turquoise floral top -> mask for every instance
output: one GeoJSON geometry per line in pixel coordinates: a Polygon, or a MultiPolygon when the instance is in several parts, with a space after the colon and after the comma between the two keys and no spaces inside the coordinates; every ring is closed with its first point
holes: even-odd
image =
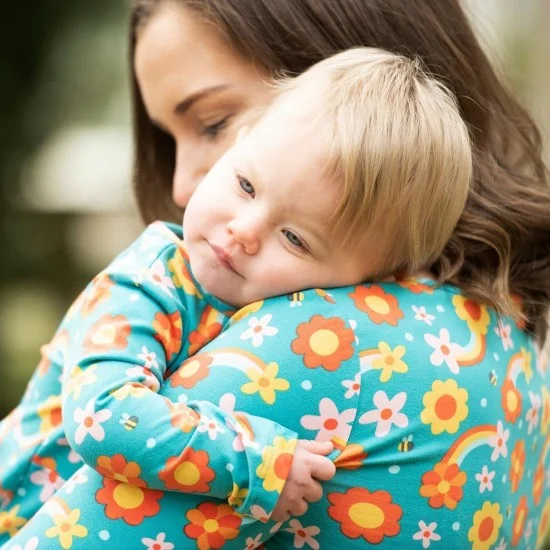
{"type": "MultiPolygon", "coordinates": [[[[472,548],[476,549],[541,548],[549,526],[550,377],[547,358],[520,325],[469,299],[453,286],[436,287],[430,280],[413,280],[358,285],[329,291],[311,290],[255,303],[237,312],[223,327],[223,331],[165,380],[158,393],[173,403],[184,403],[199,414],[194,420],[214,439],[230,432],[235,455],[254,449],[272,468],[249,467],[246,487],[237,480],[225,499],[213,498],[210,492],[218,476],[234,475],[233,455],[218,456],[218,447],[191,445],[179,473],[156,474],[166,487],[154,489],[146,479],[147,453],[133,454],[133,439],[143,441],[144,411],[119,429],[119,447],[107,449],[100,472],[83,465],[23,528],[12,527],[20,516],[12,501],[3,510],[14,535],[5,548],[109,548],[118,543],[128,548],[191,549],[363,548],[368,544],[389,548],[472,548]],[[240,417],[268,419],[302,438],[333,441],[337,475],[324,485],[324,496],[302,516],[276,525],[256,496],[282,488],[293,456],[288,437],[272,432],[265,437],[262,426],[238,421],[240,417]],[[194,407],[205,398],[223,413],[218,417],[194,407]]],[[[150,453],[158,453],[164,436],[160,430],[144,439],[150,453]]]]}

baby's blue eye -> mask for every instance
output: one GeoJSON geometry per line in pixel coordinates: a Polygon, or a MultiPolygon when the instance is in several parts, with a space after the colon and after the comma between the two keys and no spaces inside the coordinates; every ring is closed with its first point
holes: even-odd
{"type": "Polygon", "coordinates": [[[293,245],[302,248],[304,247],[302,240],[294,233],[288,230],[283,230],[283,233],[289,242],[293,245]]]}
{"type": "Polygon", "coordinates": [[[246,193],[251,195],[254,196],[255,194],[255,190],[253,186],[247,179],[243,177],[239,177],[239,182],[241,187],[246,193]]]}

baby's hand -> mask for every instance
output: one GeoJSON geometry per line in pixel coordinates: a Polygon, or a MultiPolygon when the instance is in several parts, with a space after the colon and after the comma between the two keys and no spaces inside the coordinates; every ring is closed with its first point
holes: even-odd
{"type": "Polygon", "coordinates": [[[330,441],[321,442],[306,440],[299,440],[296,449],[289,474],[276,506],[270,518],[275,521],[286,521],[291,516],[299,516],[304,514],[307,510],[310,502],[316,502],[322,497],[323,493],[321,485],[317,480],[329,480],[335,475],[336,469],[332,461],[324,456],[333,451],[333,445],[330,441]]]}

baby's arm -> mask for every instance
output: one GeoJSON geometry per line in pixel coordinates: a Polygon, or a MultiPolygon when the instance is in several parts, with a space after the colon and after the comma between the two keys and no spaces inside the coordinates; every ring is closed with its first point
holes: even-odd
{"type": "MultiPolygon", "coordinates": [[[[196,492],[232,501],[241,513],[249,513],[254,505],[269,513],[275,505],[284,482],[268,491],[262,483],[275,467],[276,444],[283,440],[288,454],[293,456],[296,445],[296,433],[264,418],[230,414],[208,401],[195,401],[188,406],[183,402],[173,402],[157,394],[170,365],[178,365],[183,325],[186,321],[174,307],[174,300],[146,278],[137,284],[131,274],[109,273],[96,279],[79,305],[73,308],[67,323],[67,346],[63,387],[63,418],[67,439],[84,461],[106,477],[118,479],[122,476],[131,484],[178,492],[196,492]],[[254,435],[254,445],[243,445],[240,450],[234,447],[243,418],[254,435]],[[198,429],[202,418],[207,418],[221,428],[213,440],[207,430],[198,429]]],[[[303,500],[295,498],[286,508],[294,513],[303,500]]],[[[306,463],[311,453],[300,453],[306,463]]]]}

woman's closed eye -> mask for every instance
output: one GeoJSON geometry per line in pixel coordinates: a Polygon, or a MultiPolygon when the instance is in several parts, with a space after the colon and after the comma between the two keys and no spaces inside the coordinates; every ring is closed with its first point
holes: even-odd
{"type": "Polygon", "coordinates": [[[214,123],[209,125],[205,125],[202,129],[202,134],[208,138],[206,139],[213,141],[217,139],[223,131],[227,128],[229,120],[230,120],[231,116],[226,116],[226,117],[214,123]]]}
{"type": "Polygon", "coordinates": [[[255,191],[254,187],[250,182],[249,180],[244,177],[241,176],[237,176],[241,188],[244,192],[253,197],[255,196],[255,191]]]}

